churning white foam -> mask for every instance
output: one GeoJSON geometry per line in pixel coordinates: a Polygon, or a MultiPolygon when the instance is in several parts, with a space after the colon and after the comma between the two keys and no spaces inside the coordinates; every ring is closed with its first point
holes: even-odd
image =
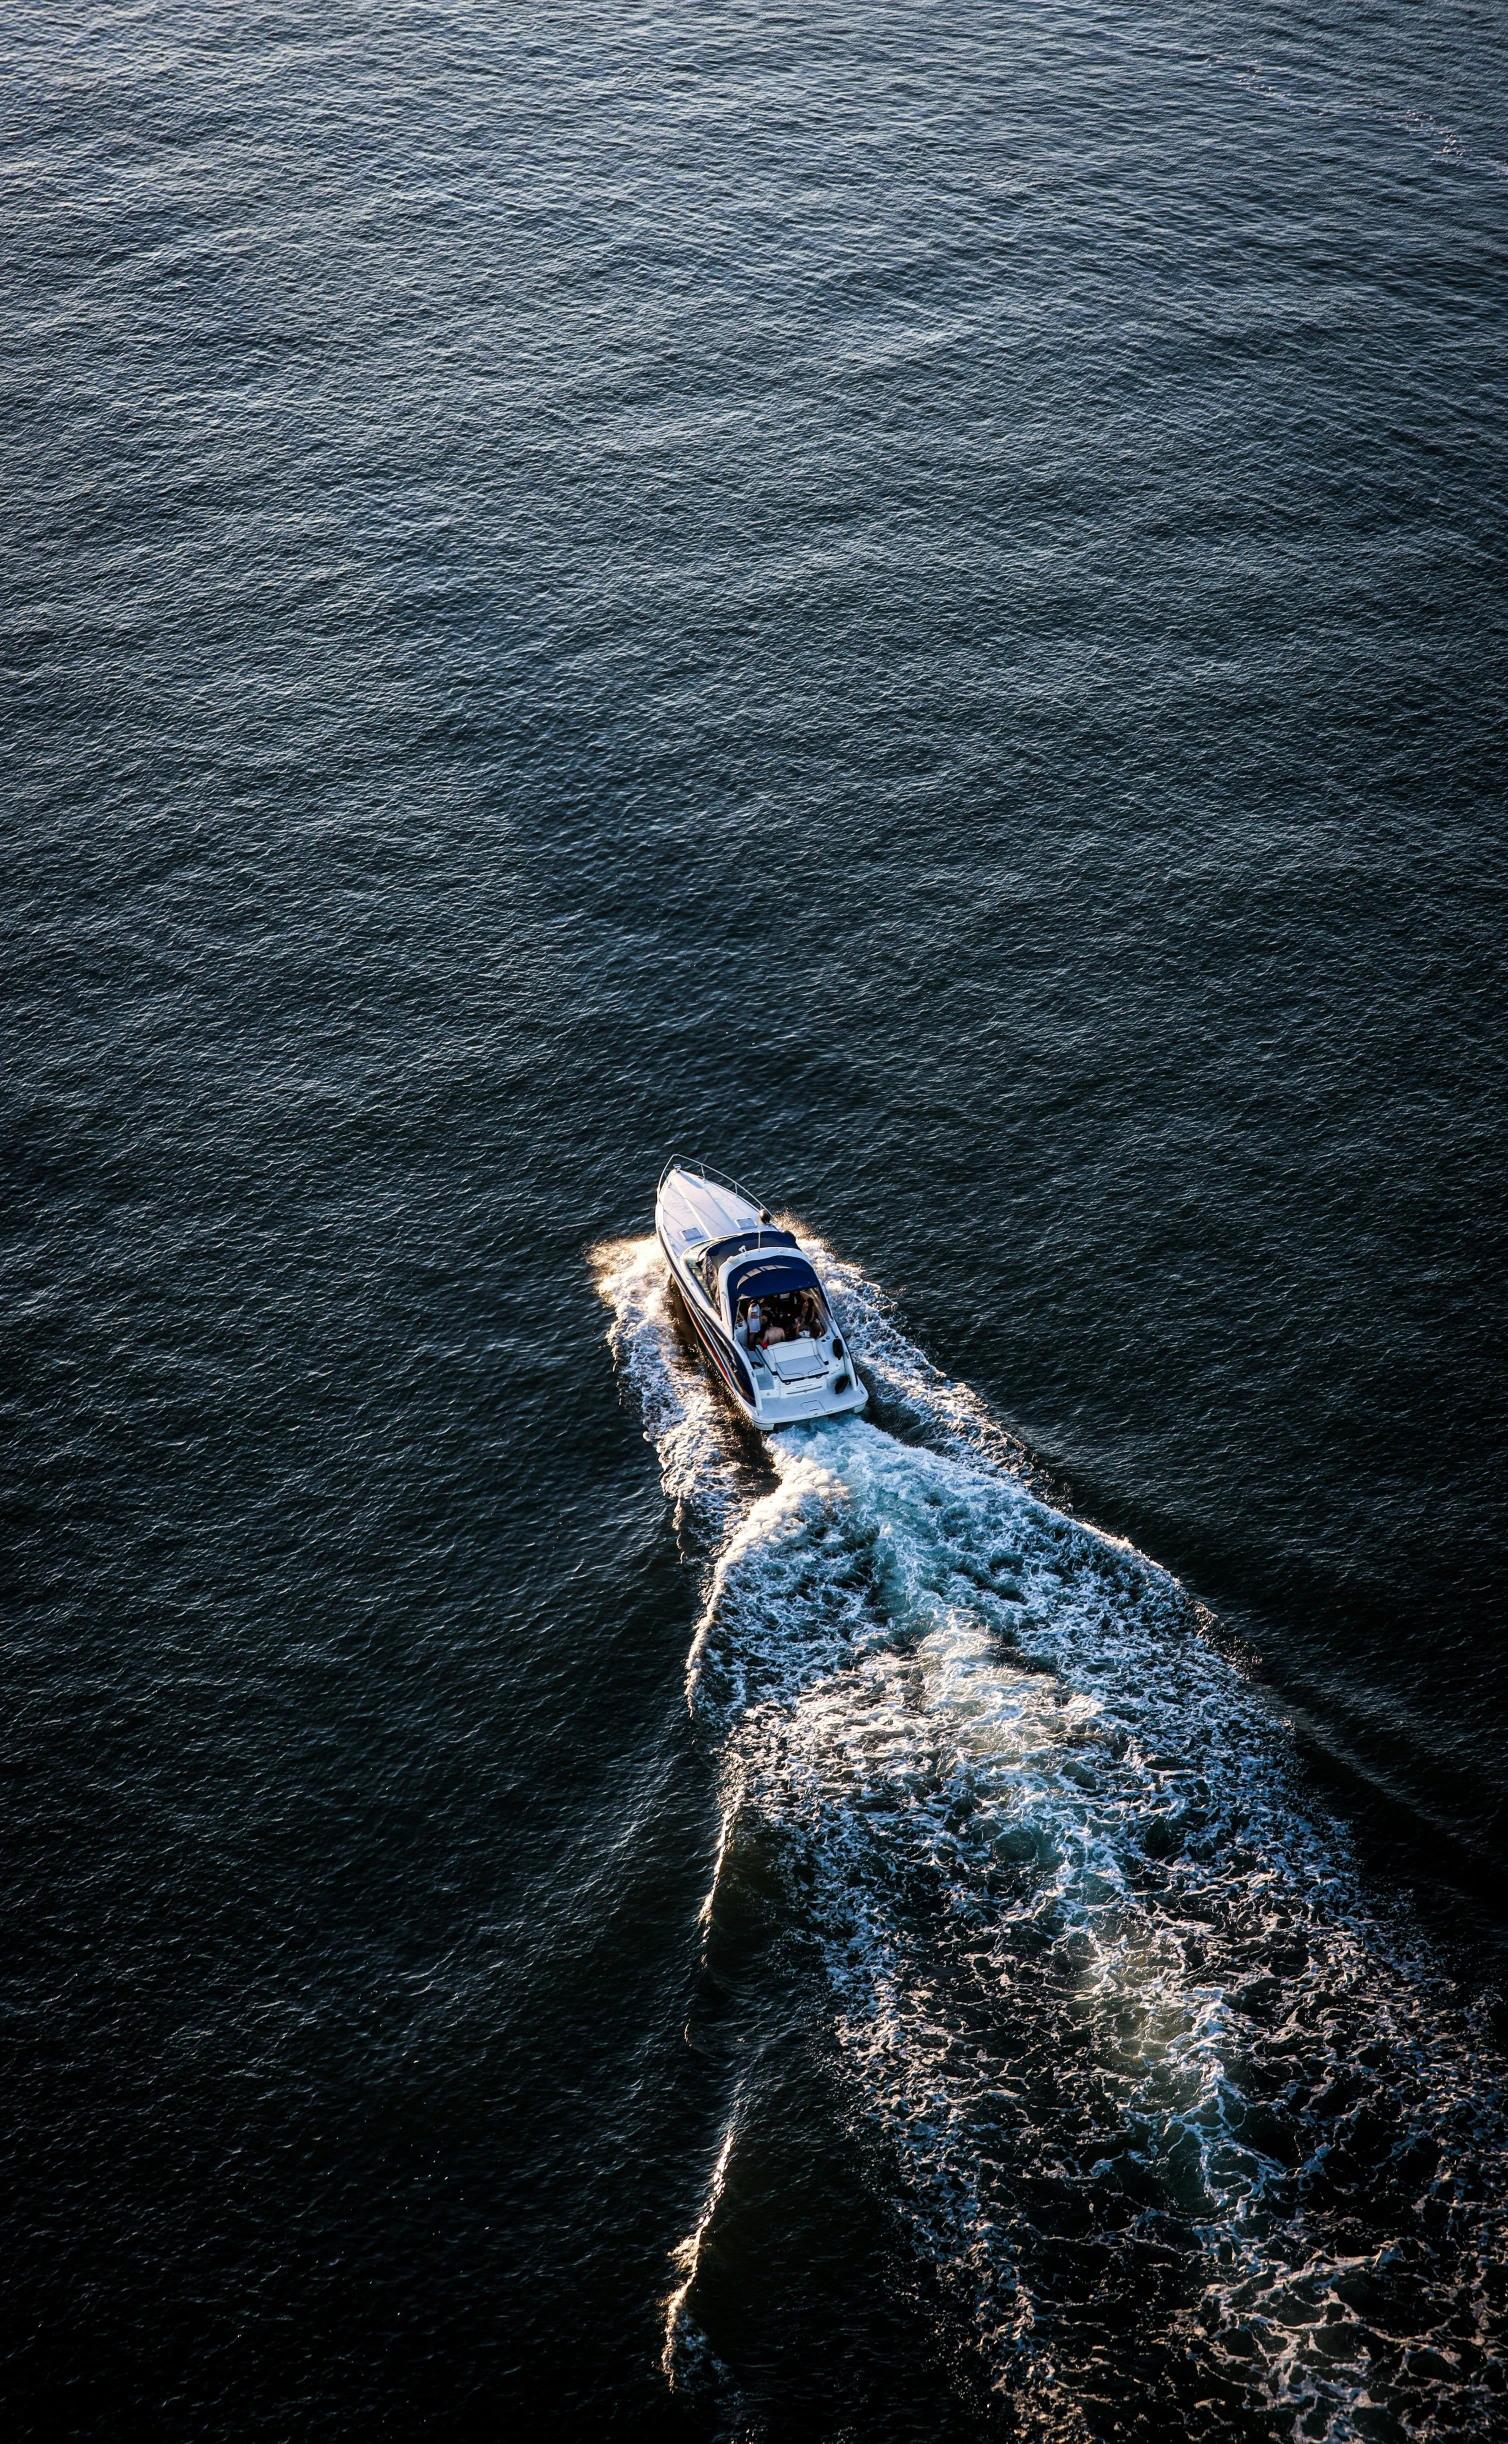
{"type": "MultiPolygon", "coordinates": [[[[1167,1572],[1042,1501],[1018,1445],[914,1348],[863,1275],[813,1247],[863,1369],[916,1442],[859,1418],[786,1431],[761,1459],[677,1338],[653,1240],[596,1251],[614,1350],[704,1572],[704,1603],[686,1673],[689,1700],[719,1742],[727,1802],[713,1894],[739,1870],[739,1823],[775,1833],[793,1864],[790,1904],[818,1936],[855,2099],[894,2163],[896,2209],[961,2308],[1026,2431],[1047,2438],[1111,2433],[1126,2403],[1163,2399],[1188,2435],[1215,2434],[1239,2407],[1272,2432],[1345,2440],[1489,2431],[1500,2396],[1507,2149],[1489,2046],[1427,1952],[1369,1906],[1343,1831],[1313,1800],[1283,1724],[1201,1632],[1196,1611],[1167,1572]]],[[[688,2327],[695,2263],[674,2295],[669,2348],[688,2327]]]]}

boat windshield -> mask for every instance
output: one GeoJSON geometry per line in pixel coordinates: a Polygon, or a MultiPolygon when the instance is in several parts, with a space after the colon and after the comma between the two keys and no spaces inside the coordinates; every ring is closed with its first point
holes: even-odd
{"type": "Polygon", "coordinates": [[[716,1299],[718,1270],[730,1257],[747,1250],[768,1247],[797,1247],[797,1240],[791,1232],[772,1228],[750,1230],[712,1242],[694,1260],[710,1297],[716,1299]]]}

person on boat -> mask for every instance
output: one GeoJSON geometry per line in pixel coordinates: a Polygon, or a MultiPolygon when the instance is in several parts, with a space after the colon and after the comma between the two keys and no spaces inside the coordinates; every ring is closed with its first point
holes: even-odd
{"type": "Polygon", "coordinates": [[[774,1305],[766,1322],[766,1328],[762,1336],[762,1345],[767,1346],[784,1341],[790,1337],[782,1318],[781,1305],[774,1305]]]}
{"type": "Polygon", "coordinates": [[[758,1345],[762,1326],[761,1312],[758,1300],[752,1299],[741,1302],[739,1319],[735,1328],[735,1341],[745,1349],[758,1345]]]}

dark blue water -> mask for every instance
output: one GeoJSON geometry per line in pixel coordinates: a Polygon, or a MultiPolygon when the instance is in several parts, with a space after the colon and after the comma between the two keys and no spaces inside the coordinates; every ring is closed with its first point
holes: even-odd
{"type": "Polygon", "coordinates": [[[1487,2439],[1507,2432],[1503,1035],[1508,38],[1482,7],[761,6],[62,9],[12,22],[3,124],[6,816],[4,2399],[10,2434],[119,2438],[1148,2439],[1487,2439]],[[647,1236],[657,1171],[675,1145],[738,1169],[815,1238],[873,1392],[868,1421],[758,1445],[721,1412],[678,1331],[647,1236]]]}

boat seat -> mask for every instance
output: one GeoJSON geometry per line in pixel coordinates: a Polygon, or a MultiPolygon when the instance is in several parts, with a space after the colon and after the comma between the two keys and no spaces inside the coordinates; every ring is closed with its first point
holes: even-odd
{"type": "Polygon", "coordinates": [[[772,1370],[783,1383],[823,1374],[826,1370],[826,1361],[818,1344],[809,1338],[775,1344],[766,1348],[763,1353],[772,1370]]]}

